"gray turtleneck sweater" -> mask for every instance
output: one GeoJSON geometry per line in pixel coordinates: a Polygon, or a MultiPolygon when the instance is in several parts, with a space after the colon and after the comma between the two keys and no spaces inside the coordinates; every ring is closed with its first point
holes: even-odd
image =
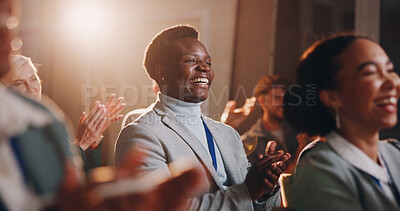
{"type": "MultiPolygon", "coordinates": [[[[183,125],[187,126],[187,130],[194,135],[203,147],[205,151],[209,156],[211,161],[211,155],[208,148],[207,138],[205,130],[201,116],[202,116],[201,109],[201,102],[197,103],[185,102],[168,96],[158,91],[158,97],[161,102],[162,103],[174,112],[183,125]]],[[[215,152],[217,163],[217,174],[221,183],[224,184],[225,190],[227,185],[227,176],[221,155],[218,146],[214,143],[215,152]]]]}

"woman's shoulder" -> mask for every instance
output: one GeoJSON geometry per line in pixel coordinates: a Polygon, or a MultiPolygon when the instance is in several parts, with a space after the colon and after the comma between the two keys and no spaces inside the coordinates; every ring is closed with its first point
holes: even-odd
{"type": "Polygon", "coordinates": [[[297,186],[305,188],[314,189],[319,191],[326,190],[326,188],[343,188],[343,191],[347,191],[351,192],[354,191],[355,177],[355,168],[338,155],[328,143],[324,141],[311,142],[301,153],[294,174],[294,180],[297,186]]]}
{"type": "Polygon", "coordinates": [[[378,143],[381,145],[385,147],[393,148],[399,150],[400,152],[400,141],[396,139],[392,138],[390,138],[388,139],[382,140],[378,143]]]}
{"type": "Polygon", "coordinates": [[[304,148],[301,152],[299,156],[299,162],[300,160],[315,159],[319,159],[321,158],[333,156],[335,154],[334,152],[327,142],[320,140],[316,140],[312,142],[311,142],[307,145],[304,148]]]}
{"type": "Polygon", "coordinates": [[[349,164],[342,159],[329,144],[325,141],[318,140],[310,143],[304,148],[300,154],[298,162],[296,169],[313,169],[313,171],[322,171],[334,173],[339,169],[343,170],[347,168],[351,168],[349,164]]]}

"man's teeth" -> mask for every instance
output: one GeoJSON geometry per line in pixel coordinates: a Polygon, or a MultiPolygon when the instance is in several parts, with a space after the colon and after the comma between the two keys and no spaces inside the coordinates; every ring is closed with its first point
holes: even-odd
{"type": "Polygon", "coordinates": [[[196,78],[190,81],[193,83],[204,83],[208,84],[209,82],[210,81],[206,78],[196,78]]]}
{"type": "Polygon", "coordinates": [[[377,101],[376,104],[379,105],[394,104],[398,103],[397,102],[397,98],[395,97],[389,97],[391,98],[387,98],[377,101]]]}

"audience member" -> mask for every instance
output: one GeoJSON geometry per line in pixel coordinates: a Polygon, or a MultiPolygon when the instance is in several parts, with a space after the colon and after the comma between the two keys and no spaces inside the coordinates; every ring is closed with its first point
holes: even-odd
{"type": "MultiPolygon", "coordinates": [[[[140,181],[131,177],[138,174],[136,166],[141,162],[143,155],[138,152],[128,158],[120,169],[120,177],[117,182],[107,183],[113,186],[107,190],[124,190],[117,196],[103,191],[105,187],[100,184],[89,186],[85,184],[81,176],[81,171],[75,164],[68,140],[66,131],[62,123],[44,106],[38,102],[20,95],[12,90],[6,88],[0,83],[0,210],[103,210],[104,208],[122,210],[176,210],[180,210],[185,204],[185,196],[199,189],[200,173],[198,169],[186,168],[174,173],[175,177],[160,183],[152,185],[154,181],[140,181]],[[150,189],[127,190],[121,187],[121,182],[127,181],[127,177],[142,184],[150,184],[150,189]],[[100,197],[104,194],[108,194],[108,198],[100,197]],[[120,206],[125,204],[130,206],[120,206]]],[[[16,35],[10,32],[8,21],[16,19],[13,12],[13,0],[0,0],[0,77],[6,74],[9,70],[8,56],[10,51],[10,42],[16,35]]]]}
{"type": "Polygon", "coordinates": [[[400,210],[400,144],[398,140],[389,140],[379,141],[379,130],[392,127],[397,123],[397,112],[396,107],[400,92],[400,78],[394,71],[394,66],[383,49],[378,44],[367,37],[350,34],[339,34],[317,42],[305,51],[297,68],[297,81],[298,85],[285,94],[285,105],[284,112],[288,122],[298,131],[306,133],[311,136],[316,135],[324,135],[326,141],[313,142],[306,147],[301,154],[296,169],[291,193],[289,197],[292,201],[291,205],[297,210],[400,210]]]}
{"type": "Polygon", "coordinates": [[[258,156],[264,153],[268,141],[273,140],[277,141],[280,148],[288,152],[293,155],[295,155],[297,150],[298,144],[296,138],[297,133],[288,125],[284,119],[283,112],[283,96],[290,84],[287,80],[277,75],[267,76],[260,79],[260,80],[255,87],[255,96],[258,104],[262,110],[262,116],[247,132],[242,135],[243,146],[244,146],[249,161],[253,164],[258,161],[258,156]]]}
{"type": "MultiPolygon", "coordinates": [[[[123,98],[115,99],[115,95],[112,95],[108,102],[104,106],[98,102],[97,103],[87,116],[84,112],[79,120],[75,138],[73,142],[83,150],[81,153],[85,163],[85,169],[89,169],[95,167],[100,166],[101,157],[100,156],[102,136],[103,132],[112,124],[119,120],[123,116],[119,114],[124,107],[123,98]]],[[[42,98],[42,86],[41,81],[37,73],[37,69],[30,58],[20,55],[10,55],[11,68],[8,73],[0,77],[0,82],[9,87],[30,98],[40,102],[42,98]]]]}
{"type": "Polygon", "coordinates": [[[290,154],[286,154],[282,151],[276,152],[276,143],[272,142],[266,150],[265,156],[249,169],[248,162],[239,136],[235,130],[221,123],[212,120],[201,114],[200,103],[207,99],[209,88],[213,80],[214,73],[211,67],[211,58],[203,44],[198,40],[199,34],[193,27],[181,25],[162,30],[150,43],[145,53],[144,66],[150,78],[156,81],[160,90],[157,101],[148,112],[122,130],[117,141],[115,155],[117,165],[121,162],[122,158],[132,153],[133,148],[143,145],[150,156],[140,167],[148,175],[171,174],[168,168],[169,163],[182,158],[191,158],[194,164],[202,173],[205,180],[204,187],[207,191],[200,193],[201,197],[191,198],[188,210],[253,210],[253,201],[263,202],[262,207],[266,209],[280,205],[280,198],[276,186],[279,175],[286,167],[285,162],[290,158],[290,154]]]}

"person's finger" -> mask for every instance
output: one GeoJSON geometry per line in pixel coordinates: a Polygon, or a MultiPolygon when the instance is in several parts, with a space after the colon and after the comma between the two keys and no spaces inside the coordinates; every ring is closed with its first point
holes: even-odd
{"type": "Polygon", "coordinates": [[[84,133],[84,129],[86,126],[85,127],[84,123],[86,119],[86,114],[84,111],[83,113],[79,120],[76,132],[76,140],[74,141],[79,142],[80,142],[80,140],[84,133]]]}
{"type": "Polygon", "coordinates": [[[121,104],[113,108],[113,110],[108,113],[112,116],[117,116],[122,111],[126,104],[125,103],[121,103],[121,104]]]}
{"type": "Polygon", "coordinates": [[[88,127],[89,129],[95,126],[93,125],[96,125],[96,121],[97,122],[103,118],[106,113],[106,110],[104,105],[101,105],[97,111],[96,109],[96,112],[92,115],[89,117],[88,118],[88,127]]]}
{"type": "Polygon", "coordinates": [[[276,171],[277,173],[279,172],[283,173],[282,172],[286,170],[287,166],[285,162],[279,161],[277,163],[277,167],[278,167],[276,171]]]}
{"type": "Polygon", "coordinates": [[[107,110],[108,109],[110,114],[115,115],[116,110],[118,110],[123,102],[125,98],[123,97],[119,97],[118,99],[111,104],[107,106],[107,110]]]}
{"type": "Polygon", "coordinates": [[[274,141],[269,141],[267,144],[266,148],[265,149],[265,155],[273,154],[275,153],[278,146],[276,142],[274,141]]]}
{"type": "Polygon", "coordinates": [[[88,124],[88,128],[87,129],[89,130],[91,134],[89,135],[97,135],[97,134],[102,128],[97,127],[105,120],[107,120],[106,115],[106,111],[102,111],[99,115],[88,124]]]}
{"type": "Polygon", "coordinates": [[[121,119],[125,116],[121,114],[119,115],[115,118],[117,122],[120,118],[121,119]]]}
{"type": "Polygon", "coordinates": [[[86,118],[86,114],[87,113],[83,112],[79,120],[79,124],[83,124],[83,123],[86,118]]]}
{"type": "Polygon", "coordinates": [[[291,157],[290,153],[286,153],[286,154],[282,156],[282,161],[285,162],[289,161],[289,160],[291,157]]]}
{"type": "Polygon", "coordinates": [[[110,105],[113,104],[114,101],[116,97],[116,94],[114,93],[112,93],[111,96],[107,102],[106,105],[110,105]]]}
{"type": "Polygon", "coordinates": [[[269,181],[269,179],[265,178],[264,177],[263,181],[266,187],[272,190],[274,188],[274,184],[269,181]]]}
{"type": "Polygon", "coordinates": [[[266,169],[265,174],[266,174],[265,178],[267,178],[271,184],[275,185],[277,182],[279,178],[279,175],[275,175],[270,169],[266,169]]]}
{"type": "Polygon", "coordinates": [[[255,102],[256,98],[254,97],[250,98],[247,98],[245,103],[243,107],[244,111],[244,115],[247,116],[254,111],[255,106],[255,102]]]}
{"type": "Polygon", "coordinates": [[[94,106],[93,107],[90,111],[88,115],[89,116],[95,112],[101,105],[100,101],[96,101],[94,106]]]}
{"type": "Polygon", "coordinates": [[[283,163],[285,162],[279,161],[276,163],[274,163],[272,164],[270,169],[272,173],[276,175],[278,178],[280,174],[286,169],[286,165],[283,163]]]}
{"type": "Polygon", "coordinates": [[[256,101],[256,97],[251,97],[249,101],[250,105],[254,106],[256,101]]]}
{"type": "Polygon", "coordinates": [[[123,118],[124,115],[119,115],[111,119],[110,120],[111,124],[113,124],[119,120],[123,118]]]}
{"type": "Polygon", "coordinates": [[[228,112],[229,113],[231,113],[235,110],[236,106],[236,101],[232,100],[231,100],[229,101],[228,101],[226,105],[224,110],[228,112]]]}
{"type": "Polygon", "coordinates": [[[90,122],[95,114],[100,111],[101,111],[102,107],[102,104],[98,103],[97,104],[98,100],[96,103],[96,106],[94,106],[87,116],[86,119],[86,123],[90,122]]]}
{"type": "Polygon", "coordinates": [[[270,156],[265,156],[260,160],[257,162],[256,162],[254,166],[258,169],[264,169],[269,167],[272,163],[282,160],[282,156],[272,155],[268,155],[270,156]]]}
{"type": "Polygon", "coordinates": [[[104,136],[100,134],[101,135],[99,135],[92,140],[94,140],[93,143],[88,147],[91,149],[97,149],[97,148],[101,143],[104,137],[104,136]]]}
{"type": "Polygon", "coordinates": [[[97,125],[95,125],[95,130],[97,133],[100,132],[107,121],[107,118],[105,114],[104,114],[102,118],[103,119],[100,119],[97,123],[97,125]]]}
{"type": "Polygon", "coordinates": [[[99,101],[96,101],[96,102],[95,106],[94,106],[86,117],[85,121],[84,122],[85,126],[86,125],[91,121],[92,121],[93,115],[100,110],[101,110],[101,105],[99,101]]]}

